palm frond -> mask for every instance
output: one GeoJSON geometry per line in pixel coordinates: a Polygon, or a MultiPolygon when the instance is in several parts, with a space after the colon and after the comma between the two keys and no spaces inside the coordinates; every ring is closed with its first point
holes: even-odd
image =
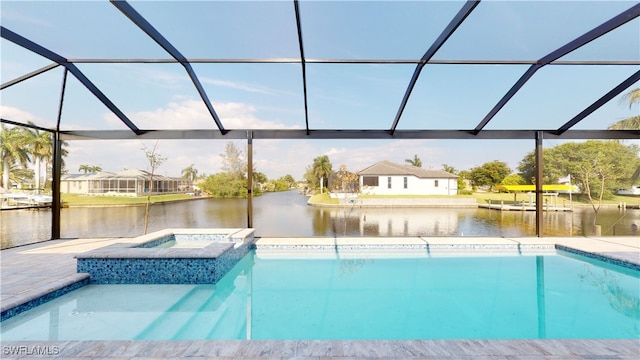
{"type": "Polygon", "coordinates": [[[630,109],[635,103],[640,102],[640,88],[637,88],[632,90],[627,93],[620,99],[622,103],[623,102],[628,103],[630,109]]]}
{"type": "Polygon", "coordinates": [[[634,116],[629,118],[618,121],[612,124],[607,128],[610,130],[640,130],[640,116],[634,116]]]}

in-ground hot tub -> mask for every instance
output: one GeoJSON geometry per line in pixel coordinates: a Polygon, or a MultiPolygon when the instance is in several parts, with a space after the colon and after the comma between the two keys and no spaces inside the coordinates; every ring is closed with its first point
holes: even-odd
{"type": "Polygon", "coordinates": [[[211,284],[215,283],[255,246],[254,228],[234,229],[168,229],[152,233],[132,239],[128,242],[115,244],[77,255],[77,272],[90,274],[90,282],[97,284],[211,284]]]}

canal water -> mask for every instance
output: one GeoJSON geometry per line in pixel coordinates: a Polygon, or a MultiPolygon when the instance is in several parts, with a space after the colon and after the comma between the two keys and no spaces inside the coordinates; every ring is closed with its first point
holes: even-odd
{"type": "MultiPolygon", "coordinates": [[[[286,237],[331,236],[499,236],[510,237],[535,236],[535,212],[501,211],[471,208],[362,208],[357,205],[347,208],[319,208],[306,205],[308,198],[295,191],[268,193],[254,199],[254,226],[257,236],[286,237]]],[[[148,232],[174,227],[210,228],[247,227],[246,199],[200,199],[191,201],[152,205],[148,232]]],[[[142,235],[145,209],[143,205],[130,207],[76,207],[61,209],[61,238],[130,237],[142,235]]],[[[0,233],[2,240],[2,248],[10,247],[49,239],[51,232],[51,212],[47,210],[13,210],[0,212],[0,233]]],[[[546,212],[543,221],[546,236],[579,236],[592,235],[593,210],[589,207],[579,207],[573,213],[557,212],[546,212]]],[[[612,207],[601,209],[597,221],[602,227],[602,235],[634,235],[633,224],[640,225],[640,210],[630,210],[624,211],[612,207]]]]}

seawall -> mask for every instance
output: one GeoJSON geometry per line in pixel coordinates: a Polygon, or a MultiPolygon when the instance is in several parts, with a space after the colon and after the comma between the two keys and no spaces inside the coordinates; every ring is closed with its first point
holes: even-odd
{"type": "Polygon", "coordinates": [[[340,204],[325,204],[308,201],[308,205],[320,207],[368,207],[372,208],[415,207],[464,207],[477,208],[478,204],[476,198],[439,198],[433,197],[435,198],[360,198],[352,200],[340,200],[340,204]]]}

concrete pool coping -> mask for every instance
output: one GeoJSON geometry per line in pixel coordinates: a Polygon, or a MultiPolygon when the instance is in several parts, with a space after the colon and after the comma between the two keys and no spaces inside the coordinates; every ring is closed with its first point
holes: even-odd
{"type": "MultiPolygon", "coordinates": [[[[92,359],[97,357],[116,359],[219,357],[224,358],[362,358],[401,358],[450,359],[459,358],[524,359],[582,359],[586,358],[637,359],[640,355],[640,344],[638,340],[575,339],[571,340],[425,340],[403,341],[324,341],[302,340],[264,341],[254,340],[162,341],[3,341],[3,358],[43,358],[36,352],[43,347],[49,350],[49,356],[68,359],[92,359]]],[[[100,239],[83,239],[55,240],[0,251],[1,269],[1,305],[2,311],[42,296],[82,279],[85,275],[76,273],[75,255],[113,244],[130,241],[126,238],[104,238],[100,239]]],[[[387,245],[403,242],[407,244],[456,245],[469,250],[482,245],[487,252],[498,246],[552,246],[559,245],[591,254],[597,254],[640,266],[640,237],[511,238],[483,237],[406,237],[384,237],[364,238],[260,238],[258,245],[279,244],[294,246],[322,243],[328,245],[387,245]]]]}
{"type": "Polygon", "coordinates": [[[76,254],[75,258],[79,259],[104,258],[124,259],[133,258],[205,258],[217,257],[230,249],[246,243],[253,242],[254,229],[244,228],[217,228],[213,229],[183,228],[169,228],[134,238],[130,238],[98,248],[76,254]],[[157,241],[166,242],[166,238],[172,236],[225,236],[218,240],[207,240],[209,245],[201,247],[176,247],[160,248],[143,246],[157,241]]]}

